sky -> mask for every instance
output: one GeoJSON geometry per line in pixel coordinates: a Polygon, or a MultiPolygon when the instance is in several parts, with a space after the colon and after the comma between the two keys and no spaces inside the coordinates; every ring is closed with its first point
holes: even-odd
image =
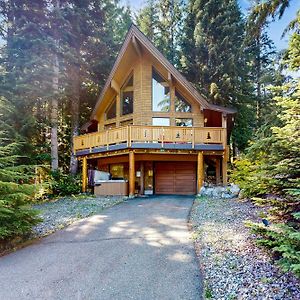
{"type": "MultiPolygon", "coordinates": [[[[287,48],[288,42],[288,35],[281,37],[284,30],[287,26],[291,20],[292,20],[296,17],[296,13],[300,8],[300,0],[291,0],[290,6],[285,12],[284,16],[278,21],[278,18],[274,21],[270,23],[268,31],[270,37],[273,41],[278,50],[281,50],[287,48]]],[[[128,3],[135,12],[142,7],[145,2],[144,0],[123,0],[123,3],[126,4],[128,3]]],[[[246,13],[249,6],[250,0],[238,0],[240,5],[243,12],[246,13]]]]}

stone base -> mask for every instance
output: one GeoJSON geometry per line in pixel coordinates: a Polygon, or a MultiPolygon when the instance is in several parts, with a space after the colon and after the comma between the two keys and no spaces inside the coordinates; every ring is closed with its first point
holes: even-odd
{"type": "Polygon", "coordinates": [[[221,198],[226,199],[237,198],[239,194],[240,190],[240,189],[237,185],[233,184],[231,184],[227,186],[204,186],[200,189],[199,196],[203,196],[215,198],[221,198]]]}

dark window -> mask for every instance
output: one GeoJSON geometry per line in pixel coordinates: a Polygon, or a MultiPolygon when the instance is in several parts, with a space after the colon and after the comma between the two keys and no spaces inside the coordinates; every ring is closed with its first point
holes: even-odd
{"type": "Polygon", "coordinates": [[[168,82],[159,74],[158,74],[154,68],[152,70],[152,109],[153,111],[166,112],[170,111],[170,90],[168,82]]]}
{"type": "Polygon", "coordinates": [[[188,118],[176,118],[175,121],[176,126],[189,127],[193,126],[193,120],[188,118]]]}
{"type": "Polygon", "coordinates": [[[175,93],[175,111],[178,112],[191,112],[191,106],[185,98],[176,90],[175,93]]]}
{"type": "Polygon", "coordinates": [[[114,99],[112,104],[109,107],[106,112],[106,119],[109,120],[107,119],[112,119],[116,117],[116,99],[114,99]]]}
{"type": "Polygon", "coordinates": [[[104,129],[106,130],[110,130],[111,129],[116,128],[116,123],[112,123],[104,125],[104,129]]]}
{"type": "Polygon", "coordinates": [[[131,120],[125,120],[121,122],[120,123],[121,126],[133,125],[133,119],[129,119],[131,120]]]}
{"type": "Polygon", "coordinates": [[[127,80],[122,88],[121,93],[121,109],[122,115],[125,115],[133,113],[133,103],[134,99],[133,84],[133,75],[131,75],[127,80]]]}

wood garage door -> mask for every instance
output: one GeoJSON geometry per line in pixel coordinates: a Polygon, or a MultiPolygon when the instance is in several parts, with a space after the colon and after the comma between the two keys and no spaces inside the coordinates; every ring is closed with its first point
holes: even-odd
{"type": "Polygon", "coordinates": [[[155,194],[196,194],[196,164],[192,162],[157,162],[155,165],[155,194]]]}

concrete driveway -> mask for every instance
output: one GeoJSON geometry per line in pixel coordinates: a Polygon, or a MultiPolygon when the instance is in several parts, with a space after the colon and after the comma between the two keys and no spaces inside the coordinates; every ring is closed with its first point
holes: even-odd
{"type": "Polygon", "coordinates": [[[200,273],[192,242],[187,226],[187,219],[194,197],[182,196],[156,196],[145,199],[133,199],[105,211],[101,214],[93,216],[75,223],[63,230],[43,239],[38,243],[1,258],[0,259],[0,299],[98,299],[173,299],[201,299],[202,290],[200,273]]]}

